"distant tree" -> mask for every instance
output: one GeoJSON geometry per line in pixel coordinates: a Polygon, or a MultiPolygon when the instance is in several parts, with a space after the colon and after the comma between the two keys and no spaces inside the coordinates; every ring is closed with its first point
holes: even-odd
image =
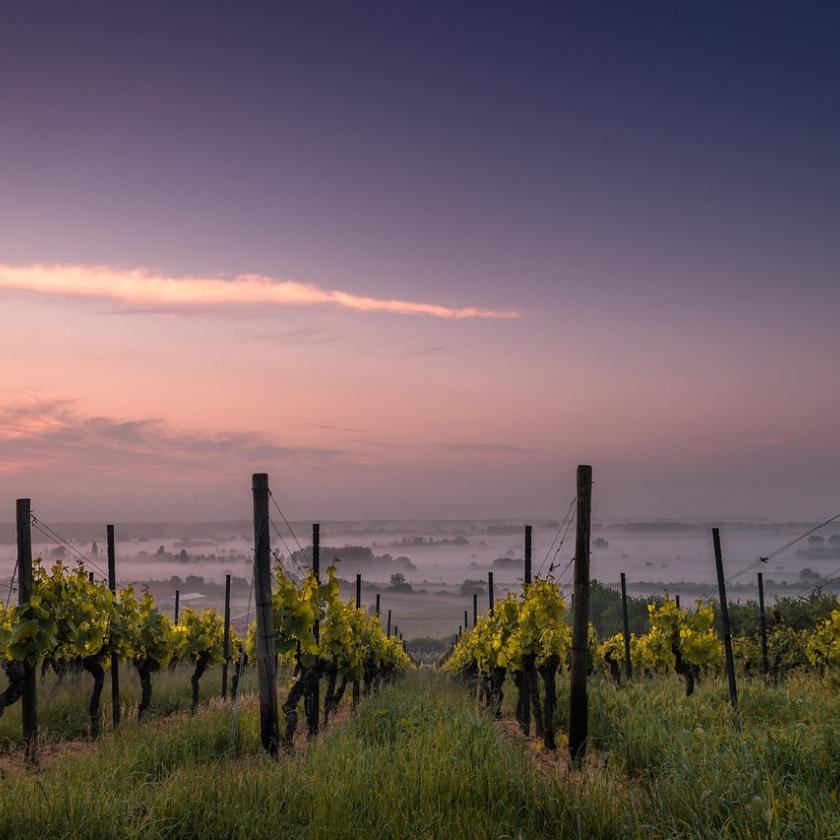
{"type": "Polygon", "coordinates": [[[799,579],[804,583],[811,583],[815,581],[820,579],[821,575],[817,572],[811,569],[806,567],[801,570],[799,574],[799,579]]]}
{"type": "Polygon", "coordinates": [[[821,546],[825,544],[825,538],[820,535],[813,535],[808,537],[808,543],[813,546],[821,546]]]}
{"type": "Polygon", "coordinates": [[[390,584],[388,589],[392,591],[411,592],[412,588],[411,584],[407,582],[404,574],[400,572],[391,573],[390,580],[390,584]]]}
{"type": "Polygon", "coordinates": [[[463,596],[471,596],[474,594],[482,595],[486,592],[487,584],[484,580],[479,580],[465,579],[460,586],[460,594],[463,596]]]}

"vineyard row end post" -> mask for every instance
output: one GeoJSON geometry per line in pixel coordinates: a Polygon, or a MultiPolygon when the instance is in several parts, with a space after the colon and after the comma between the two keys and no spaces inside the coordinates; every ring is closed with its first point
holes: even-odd
{"type": "Polygon", "coordinates": [[[228,675],[230,656],[230,598],[231,578],[231,574],[226,574],[225,583],[224,614],[223,655],[222,672],[222,697],[223,701],[227,699],[228,675]]]}
{"type": "MultiPolygon", "coordinates": [[[[309,727],[310,737],[318,733],[320,713],[320,682],[317,678],[313,684],[309,701],[312,707],[309,716],[309,727]]],[[[320,572],[320,523],[312,523],[312,571],[316,582],[319,586],[321,581],[320,572]]],[[[320,622],[316,619],[313,629],[314,638],[317,645],[320,640],[320,622]]]]}
{"type": "MultiPolygon", "coordinates": [[[[360,684],[358,679],[353,681],[352,688],[352,706],[355,710],[360,700],[360,684]]],[[[356,607],[357,609],[361,608],[361,583],[362,577],[360,573],[356,573],[356,607]]]]}
{"type": "Polygon", "coordinates": [[[492,571],[488,573],[488,599],[489,613],[492,617],[494,610],[494,575],[492,571]]]}
{"type": "Polygon", "coordinates": [[[730,701],[733,709],[737,709],[737,691],[728,608],[725,585],[719,528],[713,528],[713,541],[718,585],[726,664],[730,701]]]}
{"type": "Polygon", "coordinates": [[[278,752],[280,741],[277,695],[271,576],[271,553],[269,523],[269,492],[268,475],[264,473],[253,474],[254,533],[255,537],[254,566],[253,574],[257,625],[257,666],[259,689],[261,742],[264,749],[274,757],[278,752]]]}
{"type": "Polygon", "coordinates": [[[574,568],[574,595],[571,664],[569,743],[570,751],[574,765],[580,767],[585,756],[588,733],[588,707],[587,684],[590,581],[589,573],[590,553],[592,466],[580,465],[577,469],[577,508],[576,541],[574,568]]]}
{"type": "Polygon", "coordinates": [[[759,612],[760,637],[761,643],[762,669],[763,676],[766,678],[769,672],[769,666],[766,619],[763,577],[763,573],[759,572],[757,576],[758,580],[759,612]]]}
{"type": "Polygon", "coordinates": [[[179,620],[180,594],[180,590],[176,589],[175,592],[174,622],[176,625],[179,620]]]}
{"type": "MultiPolygon", "coordinates": [[[[31,531],[31,499],[17,499],[16,508],[18,578],[18,601],[21,606],[28,604],[31,598],[33,582],[32,570],[31,531]]],[[[36,761],[38,731],[37,708],[36,667],[34,663],[24,662],[24,678],[22,698],[22,734],[25,744],[25,754],[28,761],[36,761]]]]}
{"type": "MultiPolygon", "coordinates": [[[[115,651],[111,656],[111,678],[112,714],[113,726],[115,730],[119,727],[121,718],[121,705],[119,675],[119,657],[115,651]]],[[[116,580],[115,533],[113,524],[107,524],[106,531],[108,570],[108,584],[111,592],[116,598],[116,580]]]]}
{"type": "Polygon", "coordinates": [[[628,680],[632,677],[631,638],[630,634],[626,582],[626,575],[622,571],[620,575],[621,583],[622,609],[625,664],[625,675],[628,680]]]}
{"type": "MultiPolygon", "coordinates": [[[[531,667],[527,659],[523,664],[523,671],[520,676],[521,680],[519,691],[520,701],[520,725],[525,735],[530,734],[531,720],[531,667]]],[[[523,592],[532,583],[532,525],[525,525],[524,530],[524,579],[523,592]]]]}

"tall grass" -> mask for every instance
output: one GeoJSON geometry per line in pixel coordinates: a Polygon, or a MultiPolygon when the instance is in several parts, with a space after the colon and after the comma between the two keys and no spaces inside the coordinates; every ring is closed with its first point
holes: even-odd
{"type": "MultiPolygon", "coordinates": [[[[461,686],[439,674],[416,673],[363,703],[357,712],[298,753],[271,761],[259,749],[257,710],[251,705],[242,710],[237,738],[231,747],[231,709],[214,707],[153,722],[128,725],[96,746],[64,756],[35,774],[15,765],[0,782],[0,837],[260,837],[338,840],[342,838],[769,837],[840,837],[840,706],[836,690],[813,677],[795,678],[779,689],[755,683],[743,686],[739,730],[735,728],[722,681],[706,681],[693,698],[685,699],[678,680],[643,680],[618,689],[597,679],[592,682],[590,758],[583,772],[570,774],[563,761],[545,761],[531,746],[508,736],[469,699],[461,686]]],[[[560,711],[564,717],[569,699],[561,679],[560,711]]]]}
{"type": "MultiPolygon", "coordinates": [[[[68,673],[61,681],[50,671],[44,677],[38,676],[37,695],[39,727],[39,740],[48,744],[86,737],[90,730],[89,701],[92,684],[92,677],[84,671],[68,673]]],[[[144,720],[162,717],[190,708],[192,666],[184,664],[152,674],[153,689],[151,705],[144,715],[144,720]]],[[[141,692],[139,679],[134,668],[123,664],[120,668],[120,695],[123,719],[129,721],[136,717],[141,692]]],[[[0,755],[21,747],[21,702],[6,709],[0,720],[0,755]]],[[[221,695],[221,666],[207,669],[200,683],[201,702],[205,703],[221,695]]],[[[102,714],[103,730],[111,729],[112,715],[110,676],[108,671],[102,696],[102,714]]],[[[256,676],[253,668],[245,670],[240,692],[247,693],[255,691],[256,676]]]]}

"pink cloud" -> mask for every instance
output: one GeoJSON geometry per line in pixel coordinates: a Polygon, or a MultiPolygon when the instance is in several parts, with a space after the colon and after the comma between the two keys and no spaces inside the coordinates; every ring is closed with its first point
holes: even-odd
{"type": "Polygon", "coordinates": [[[445,319],[510,319],[520,317],[520,313],[514,310],[486,309],[472,306],[452,307],[426,302],[370,297],[339,290],[322,289],[316,285],[252,274],[240,275],[232,279],[191,276],[174,277],[138,269],[126,269],[104,266],[62,265],[35,265],[21,266],[0,265],[0,288],[44,294],[114,300],[130,306],[147,308],[162,307],[174,308],[211,306],[216,307],[243,305],[276,307],[326,305],[362,312],[377,312],[402,315],[422,315],[445,319]]]}

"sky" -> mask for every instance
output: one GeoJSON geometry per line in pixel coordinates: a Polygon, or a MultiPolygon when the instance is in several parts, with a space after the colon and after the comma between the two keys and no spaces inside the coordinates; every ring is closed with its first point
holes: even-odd
{"type": "Polygon", "coordinates": [[[289,517],[335,519],[502,517],[561,518],[574,494],[575,465],[593,464],[595,518],[819,519],[840,510],[840,229],[840,9],[831,3],[373,3],[7,2],[0,25],[0,470],[0,521],[12,520],[14,498],[27,496],[46,521],[211,520],[248,516],[251,472],[264,471],[289,517]]]}

